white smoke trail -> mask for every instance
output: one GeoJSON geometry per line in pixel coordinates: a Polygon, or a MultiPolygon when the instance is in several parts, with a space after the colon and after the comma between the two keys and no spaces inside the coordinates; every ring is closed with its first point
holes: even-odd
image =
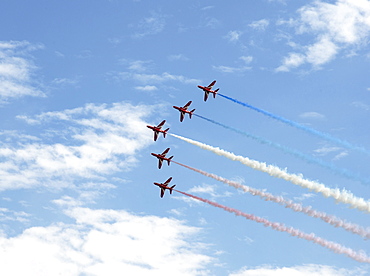
{"type": "Polygon", "coordinates": [[[272,165],[267,165],[261,162],[228,152],[217,147],[210,146],[200,142],[174,134],[169,134],[172,136],[197,146],[203,149],[208,150],[218,155],[226,157],[234,161],[238,161],[243,164],[251,168],[267,173],[272,176],[286,180],[294,184],[314,191],[321,194],[326,197],[330,197],[334,198],[338,202],[349,204],[353,208],[369,213],[370,213],[370,202],[363,199],[355,196],[351,193],[345,190],[334,189],[327,187],[323,184],[313,181],[302,178],[302,175],[291,174],[284,170],[272,165]]]}
{"type": "Polygon", "coordinates": [[[270,222],[269,220],[250,214],[244,213],[236,209],[225,206],[212,201],[195,196],[181,191],[174,190],[182,194],[211,205],[225,210],[238,216],[242,216],[250,220],[263,224],[264,226],[273,228],[275,230],[288,233],[293,236],[307,240],[320,245],[329,249],[336,253],[340,254],[344,254],[353,259],[359,262],[370,263],[370,257],[365,254],[361,252],[357,252],[340,244],[334,242],[328,241],[320,237],[318,237],[313,233],[308,234],[292,227],[288,227],[281,223],[274,222],[270,222]]]}
{"type": "Polygon", "coordinates": [[[269,193],[241,184],[237,182],[226,179],[220,176],[197,169],[172,160],[172,162],[189,169],[199,173],[203,175],[224,183],[230,186],[235,188],[240,189],[253,195],[254,196],[258,196],[263,199],[267,201],[271,201],[279,204],[296,212],[301,212],[315,218],[318,218],[335,227],[341,227],[346,230],[353,233],[361,236],[365,238],[370,239],[370,231],[365,229],[359,225],[347,222],[343,220],[332,215],[329,215],[324,212],[319,211],[315,210],[310,206],[303,207],[301,203],[295,203],[280,196],[274,196],[273,194],[269,193]]]}

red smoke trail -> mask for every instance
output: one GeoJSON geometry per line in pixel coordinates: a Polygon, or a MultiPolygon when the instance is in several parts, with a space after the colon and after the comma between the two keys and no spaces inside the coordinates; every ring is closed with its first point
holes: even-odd
{"type": "Polygon", "coordinates": [[[172,162],[189,169],[208,177],[212,178],[216,180],[224,183],[235,188],[240,189],[253,195],[254,196],[258,196],[263,199],[267,201],[271,201],[279,204],[296,212],[301,212],[315,218],[318,218],[335,227],[341,227],[348,231],[361,236],[365,238],[370,238],[370,232],[362,227],[358,225],[351,223],[345,221],[332,215],[329,215],[324,212],[322,212],[315,210],[310,206],[305,207],[298,203],[286,199],[281,196],[274,196],[273,194],[269,193],[241,184],[237,182],[226,179],[217,175],[200,170],[183,164],[172,160],[172,162]]]}
{"type": "Polygon", "coordinates": [[[291,235],[315,243],[327,248],[332,251],[339,254],[344,254],[353,259],[359,262],[370,263],[370,258],[366,254],[361,252],[357,252],[351,249],[334,242],[328,241],[322,238],[315,236],[315,233],[308,234],[301,231],[292,227],[288,227],[281,223],[275,222],[271,222],[266,219],[250,214],[245,213],[233,208],[228,207],[209,200],[198,197],[181,191],[175,190],[177,192],[192,198],[203,202],[208,204],[225,210],[238,216],[241,216],[247,219],[252,220],[258,223],[262,223],[266,227],[270,227],[277,231],[289,233],[291,235]]]}

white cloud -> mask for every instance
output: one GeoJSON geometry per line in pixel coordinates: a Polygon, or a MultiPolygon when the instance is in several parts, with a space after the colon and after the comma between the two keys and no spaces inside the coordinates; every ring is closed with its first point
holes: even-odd
{"type": "Polygon", "coordinates": [[[254,29],[263,31],[264,30],[268,27],[269,23],[270,22],[266,19],[261,19],[263,20],[253,21],[251,24],[247,25],[254,29]]]}
{"type": "Polygon", "coordinates": [[[54,52],[56,56],[60,58],[64,58],[66,56],[64,54],[58,51],[56,51],[54,52]]]}
{"type": "MultiPolygon", "coordinates": [[[[366,0],[360,0],[356,1],[348,0],[338,0],[334,3],[328,3],[321,1],[316,1],[312,4],[304,6],[298,10],[299,15],[299,19],[286,21],[291,25],[296,26],[298,34],[312,34],[315,38],[315,42],[309,45],[302,47],[303,52],[299,53],[293,52],[283,59],[282,65],[276,71],[287,71],[307,63],[312,65],[315,69],[319,69],[321,65],[328,63],[343,49],[349,49],[354,54],[352,47],[356,47],[365,43],[370,33],[370,2],[366,0]]],[[[281,20],[279,24],[285,24],[281,20]]]]}
{"type": "Polygon", "coordinates": [[[212,66],[213,69],[217,71],[219,71],[225,73],[242,73],[244,72],[252,69],[252,67],[248,66],[237,67],[225,66],[219,65],[221,66],[212,66]]]}
{"type": "Polygon", "coordinates": [[[10,210],[7,208],[0,208],[0,221],[14,221],[23,222],[27,222],[30,220],[28,219],[31,215],[25,212],[21,211],[16,211],[10,210]]]}
{"type": "Polygon", "coordinates": [[[153,83],[162,83],[172,81],[176,81],[187,84],[196,84],[200,82],[200,80],[198,79],[191,79],[181,75],[173,75],[166,72],[159,75],[160,74],[143,74],[127,72],[122,72],[117,74],[118,78],[125,79],[131,79],[140,83],[146,84],[153,83]]]}
{"type": "Polygon", "coordinates": [[[334,161],[336,161],[345,157],[348,156],[348,152],[347,151],[343,151],[341,152],[334,157],[333,160],[334,161]]]}
{"type": "Polygon", "coordinates": [[[54,84],[59,85],[57,86],[67,85],[71,85],[75,86],[77,85],[79,81],[79,77],[76,77],[72,79],[70,78],[56,78],[51,82],[54,84]]]}
{"type": "Polygon", "coordinates": [[[306,112],[299,115],[300,118],[309,119],[325,119],[325,116],[324,115],[317,112],[306,112]]]}
{"type": "Polygon", "coordinates": [[[168,56],[168,59],[171,61],[187,61],[190,59],[186,57],[186,56],[182,54],[178,54],[176,55],[172,55],[168,56]]]}
{"type": "Polygon", "coordinates": [[[222,194],[217,192],[215,188],[217,187],[217,186],[205,184],[202,185],[193,187],[186,192],[193,194],[199,193],[203,194],[207,194],[212,197],[215,198],[223,197],[227,197],[231,196],[231,194],[230,192],[226,192],[222,194]]]}
{"type": "Polygon", "coordinates": [[[352,269],[354,270],[338,268],[330,266],[322,265],[315,265],[307,265],[291,267],[280,267],[274,268],[269,266],[256,268],[253,269],[245,268],[238,272],[230,274],[229,276],[319,276],[323,275],[328,276],[357,276],[366,275],[364,270],[360,269],[352,269]]]}
{"type": "Polygon", "coordinates": [[[196,236],[201,229],[187,226],[179,220],[149,216],[136,216],[125,211],[109,210],[94,210],[86,208],[75,207],[65,212],[76,222],[71,224],[59,223],[43,227],[34,227],[27,229],[20,235],[11,238],[0,236],[0,258],[2,262],[0,269],[0,275],[33,275],[37,276],[48,275],[105,275],[203,275],[207,274],[207,266],[214,260],[201,252],[207,249],[205,245],[196,240],[196,236]]]}
{"type": "Polygon", "coordinates": [[[320,148],[313,151],[319,155],[323,156],[328,154],[334,152],[341,150],[341,148],[337,147],[324,147],[320,148]]]}
{"type": "Polygon", "coordinates": [[[241,31],[231,31],[224,37],[231,42],[233,42],[238,41],[242,33],[241,31]]]}
{"type": "Polygon", "coordinates": [[[286,2],[289,0],[268,0],[268,2],[278,2],[282,4],[286,5],[286,2]]]}
{"type": "Polygon", "coordinates": [[[253,61],[253,57],[251,56],[241,56],[236,63],[242,63],[242,65],[236,66],[226,66],[222,65],[216,66],[212,66],[213,69],[224,73],[242,73],[246,71],[250,70],[253,68],[250,66],[246,66],[249,64],[253,61]]]}
{"type": "Polygon", "coordinates": [[[18,41],[0,41],[0,101],[6,101],[12,98],[17,98],[25,96],[41,97],[46,95],[35,86],[36,82],[33,77],[37,67],[33,64],[32,59],[28,56],[31,51],[42,48],[42,45],[33,45],[25,41],[20,42],[18,41]]]}
{"type": "Polygon", "coordinates": [[[142,38],[151,35],[155,35],[163,31],[165,27],[166,23],[166,19],[165,21],[166,16],[160,13],[152,12],[151,11],[151,15],[142,19],[135,27],[138,31],[132,36],[135,38],[142,38]]]}
{"type": "Polygon", "coordinates": [[[241,56],[239,59],[243,60],[246,64],[248,64],[252,62],[253,61],[253,57],[251,56],[241,56]]]}
{"type": "Polygon", "coordinates": [[[322,36],[316,43],[307,47],[306,54],[306,62],[311,63],[313,66],[318,67],[318,66],[326,63],[333,59],[337,53],[338,49],[338,47],[330,38],[326,36],[322,36]]]}
{"type": "Polygon", "coordinates": [[[205,27],[215,29],[220,27],[221,25],[221,21],[215,18],[214,18],[209,17],[205,18],[205,27]]]}
{"type": "Polygon", "coordinates": [[[151,63],[151,61],[147,61],[138,60],[130,62],[128,69],[132,71],[143,72],[147,70],[147,65],[151,63]]]}
{"type": "Polygon", "coordinates": [[[93,52],[90,50],[84,50],[80,51],[80,53],[75,56],[79,59],[91,59],[93,56],[93,52]]]}
{"type": "Polygon", "coordinates": [[[276,69],[276,71],[281,72],[285,72],[290,71],[291,68],[294,68],[299,66],[305,63],[305,55],[297,53],[290,53],[288,56],[283,59],[283,64],[276,69]]]}
{"type": "Polygon", "coordinates": [[[316,196],[316,194],[310,193],[306,193],[302,194],[302,195],[298,197],[294,197],[294,200],[299,201],[303,201],[305,200],[316,196]]]}
{"type": "Polygon", "coordinates": [[[362,109],[367,111],[370,110],[370,105],[359,101],[355,101],[351,103],[352,106],[356,108],[362,109]]]}
{"type": "Polygon", "coordinates": [[[214,8],[214,6],[206,6],[200,9],[203,11],[209,10],[214,8]]]}
{"type": "MultiPolygon", "coordinates": [[[[105,177],[119,171],[128,170],[136,164],[135,153],[152,143],[152,137],[145,127],[146,123],[143,119],[150,114],[151,106],[135,106],[125,103],[116,103],[111,105],[103,105],[88,104],[83,107],[57,112],[47,112],[30,118],[25,116],[19,117],[29,123],[42,125],[50,137],[44,138],[41,134],[39,140],[28,142],[19,141],[0,144],[0,156],[2,160],[0,164],[0,190],[8,189],[29,188],[40,186],[59,188],[68,187],[73,187],[74,180],[81,178],[90,181],[104,182],[105,177]],[[48,138],[63,140],[69,143],[54,142],[49,143],[48,138]],[[60,128],[46,128],[47,123],[57,124],[60,128]],[[63,127],[68,123],[68,128],[63,127]]],[[[104,189],[109,187],[102,185],[104,189]]]]}
{"type": "Polygon", "coordinates": [[[314,150],[315,153],[320,156],[325,156],[329,154],[336,153],[334,157],[331,159],[334,161],[336,161],[347,156],[348,155],[348,151],[342,150],[341,148],[337,147],[324,147],[314,150]]]}
{"type": "Polygon", "coordinates": [[[155,86],[149,85],[145,85],[147,86],[136,86],[135,88],[136,90],[145,91],[154,91],[159,89],[155,86]]]}

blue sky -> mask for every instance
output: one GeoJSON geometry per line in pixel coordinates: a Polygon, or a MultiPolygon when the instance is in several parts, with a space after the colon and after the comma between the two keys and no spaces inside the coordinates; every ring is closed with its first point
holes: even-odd
{"type": "Polygon", "coordinates": [[[154,142],[153,133],[145,125],[155,125],[165,119],[171,133],[192,139],[281,169],[332,189],[345,190],[366,201],[370,198],[368,164],[370,155],[310,134],[220,96],[203,101],[203,94],[196,85],[207,85],[216,78],[221,94],[370,150],[368,121],[370,106],[369,62],[370,0],[309,1],[287,0],[239,1],[125,1],[113,0],[85,1],[23,1],[13,0],[0,3],[0,117],[0,200],[0,274],[5,275],[230,275],[238,276],[276,275],[367,275],[370,266],[311,242],[301,239],[176,193],[159,198],[159,190],[152,182],[163,182],[171,176],[177,189],[274,222],[278,222],[342,245],[362,254],[370,254],[369,240],[318,219],[262,199],[175,164],[158,169],[156,160],[150,153],[160,153],[169,146],[175,161],[314,209],[368,229],[368,214],[321,194],[215,154],[169,135],[154,142]],[[195,116],[180,123],[178,113],[172,106],[181,106],[190,100],[196,113],[229,127],[224,128],[195,116]],[[230,128],[259,137],[319,161],[312,163],[238,133],[230,128]],[[324,162],[349,171],[348,178],[317,163],[324,162]]]}

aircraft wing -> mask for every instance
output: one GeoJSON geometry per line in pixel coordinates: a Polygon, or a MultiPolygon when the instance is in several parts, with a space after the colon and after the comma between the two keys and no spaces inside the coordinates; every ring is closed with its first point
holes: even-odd
{"type": "Polygon", "coordinates": [[[185,107],[183,107],[185,110],[189,107],[192,102],[193,101],[189,101],[186,105],[183,106],[185,107]]]}
{"type": "Polygon", "coordinates": [[[166,120],[164,120],[156,127],[160,129],[164,124],[165,124],[166,120]]]}
{"type": "Polygon", "coordinates": [[[170,178],[168,178],[164,184],[165,185],[167,185],[171,182],[172,178],[171,176],[170,178]]]}
{"type": "Polygon", "coordinates": [[[163,161],[163,159],[157,159],[159,160],[158,167],[160,169],[161,169],[163,161]]]}
{"type": "Polygon", "coordinates": [[[203,91],[205,92],[204,95],[204,101],[207,101],[209,94],[209,92],[207,91],[203,91]]]}
{"type": "Polygon", "coordinates": [[[158,131],[154,131],[154,141],[156,141],[158,137],[158,131]]]}
{"type": "Polygon", "coordinates": [[[165,191],[165,189],[161,188],[161,192],[160,197],[163,198],[165,191]]]}
{"type": "Polygon", "coordinates": [[[180,112],[180,122],[182,122],[184,118],[185,114],[184,116],[184,112],[180,112]]]}
{"type": "Polygon", "coordinates": [[[210,89],[215,85],[216,81],[215,79],[207,88],[210,89]]]}
{"type": "Polygon", "coordinates": [[[164,158],[168,152],[170,149],[171,148],[167,148],[164,152],[163,150],[163,153],[161,154],[164,158]]]}

